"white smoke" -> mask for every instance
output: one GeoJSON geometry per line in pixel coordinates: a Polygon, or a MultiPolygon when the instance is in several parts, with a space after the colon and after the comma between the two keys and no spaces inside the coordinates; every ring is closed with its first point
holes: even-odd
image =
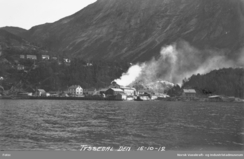
{"type": "Polygon", "coordinates": [[[155,84],[159,81],[166,81],[177,84],[181,85],[184,78],[188,78],[194,74],[204,74],[216,69],[232,67],[242,67],[244,64],[244,50],[237,59],[230,59],[226,56],[226,52],[222,50],[203,50],[201,51],[191,46],[185,41],[182,41],[162,48],[160,53],[160,57],[157,59],[152,59],[151,61],[140,64],[139,63],[130,67],[127,73],[123,74],[120,79],[115,80],[118,84],[126,86],[133,85],[139,83],[145,86],[149,85],[155,84]]]}
{"type": "Polygon", "coordinates": [[[127,73],[123,73],[120,79],[113,80],[118,84],[123,86],[127,86],[134,82],[140,75],[142,71],[143,67],[143,65],[139,65],[137,64],[132,66],[128,69],[127,73]]]}

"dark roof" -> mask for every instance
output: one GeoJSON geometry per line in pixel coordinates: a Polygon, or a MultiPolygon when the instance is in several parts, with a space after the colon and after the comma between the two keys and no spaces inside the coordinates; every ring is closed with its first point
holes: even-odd
{"type": "Polygon", "coordinates": [[[45,92],[45,90],[43,89],[37,89],[37,91],[41,92],[45,92]]]}
{"type": "Polygon", "coordinates": [[[70,89],[74,89],[78,87],[82,87],[79,85],[73,85],[68,88],[70,89]]]}

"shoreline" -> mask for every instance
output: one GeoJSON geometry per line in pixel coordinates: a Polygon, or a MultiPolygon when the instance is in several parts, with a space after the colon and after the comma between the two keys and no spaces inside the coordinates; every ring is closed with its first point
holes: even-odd
{"type": "Polygon", "coordinates": [[[159,98],[159,99],[141,100],[135,100],[137,99],[131,100],[127,100],[111,98],[93,97],[47,97],[29,96],[25,97],[13,96],[0,96],[0,100],[94,100],[113,101],[136,101],[138,102],[143,101],[162,101],[177,102],[216,102],[233,103],[244,103],[244,101],[227,101],[221,100],[217,101],[205,99],[206,100],[196,99],[192,100],[178,99],[165,99],[159,98]]]}

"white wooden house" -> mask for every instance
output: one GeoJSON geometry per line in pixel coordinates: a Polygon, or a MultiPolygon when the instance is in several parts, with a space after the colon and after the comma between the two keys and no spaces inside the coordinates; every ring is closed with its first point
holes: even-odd
{"type": "Polygon", "coordinates": [[[42,59],[45,60],[49,60],[50,58],[50,56],[48,55],[42,55],[42,59]]]}
{"type": "Polygon", "coordinates": [[[196,93],[195,89],[183,89],[182,97],[186,99],[194,99],[196,97],[196,93]]]}
{"type": "Polygon", "coordinates": [[[37,60],[37,55],[26,55],[26,59],[37,60]]]}
{"type": "Polygon", "coordinates": [[[81,86],[77,85],[73,85],[69,87],[68,90],[68,94],[75,97],[83,96],[83,88],[81,86]]]}

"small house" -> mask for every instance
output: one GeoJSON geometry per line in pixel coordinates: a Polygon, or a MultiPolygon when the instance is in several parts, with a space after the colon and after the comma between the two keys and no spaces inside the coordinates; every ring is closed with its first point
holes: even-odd
{"type": "Polygon", "coordinates": [[[37,55],[26,55],[26,59],[37,60],[37,55]]]}
{"type": "Polygon", "coordinates": [[[151,98],[151,96],[155,93],[153,92],[148,89],[141,89],[139,90],[138,91],[138,95],[140,95],[147,96],[151,98]]]}
{"type": "Polygon", "coordinates": [[[20,55],[20,59],[25,59],[25,55],[20,55]]]}
{"type": "Polygon", "coordinates": [[[136,89],[131,87],[121,87],[121,88],[126,95],[129,96],[136,96],[137,94],[136,89]]]}
{"type": "Polygon", "coordinates": [[[48,55],[42,55],[42,59],[45,60],[49,60],[50,58],[50,56],[48,55]]]}
{"type": "Polygon", "coordinates": [[[90,96],[88,95],[93,95],[97,94],[97,93],[96,89],[85,89],[84,92],[84,94],[90,96]]]}
{"type": "Polygon", "coordinates": [[[106,94],[105,96],[107,89],[101,89],[98,91],[99,93],[102,97],[106,97],[106,94]]]}
{"type": "Polygon", "coordinates": [[[17,66],[17,70],[24,70],[26,68],[22,65],[18,64],[17,66]]]}
{"type": "Polygon", "coordinates": [[[68,90],[68,94],[70,94],[70,95],[75,97],[79,97],[83,96],[83,88],[81,86],[77,85],[73,85],[69,87],[68,90]]]}
{"type": "Polygon", "coordinates": [[[35,93],[35,96],[46,96],[46,91],[42,89],[37,89],[35,93]]]}
{"type": "Polygon", "coordinates": [[[117,100],[127,100],[127,97],[125,93],[120,93],[116,95],[115,98],[117,100]]]}
{"type": "Polygon", "coordinates": [[[218,102],[223,101],[223,98],[225,97],[218,95],[213,95],[208,97],[209,101],[214,102],[218,102]]]}
{"type": "Polygon", "coordinates": [[[50,91],[49,94],[50,97],[59,97],[59,93],[54,91],[50,91]]]}
{"type": "Polygon", "coordinates": [[[195,89],[183,89],[182,97],[185,99],[192,99],[196,98],[196,93],[195,89]]]}
{"type": "Polygon", "coordinates": [[[118,88],[109,88],[105,93],[105,94],[107,97],[112,96],[117,96],[119,94],[124,93],[124,91],[122,89],[118,88]]]}
{"type": "Polygon", "coordinates": [[[68,92],[69,91],[63,91],[59,93],[58,96],[61,97],[69,97],[68,92]]]}

